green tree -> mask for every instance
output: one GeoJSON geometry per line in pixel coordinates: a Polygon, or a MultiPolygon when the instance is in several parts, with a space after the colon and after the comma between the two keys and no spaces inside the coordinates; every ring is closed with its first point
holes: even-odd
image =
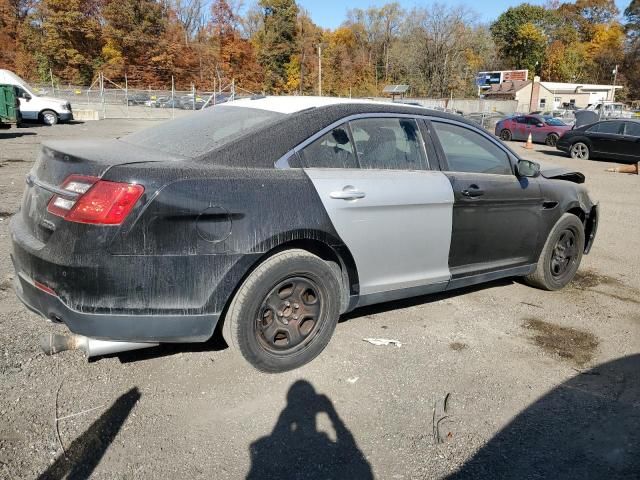
{"type": "Polygon", "coordinates": [[[533,70],[536,63],[542,59],[546,45],[545,30],[548,26],[551,19],[549,12],[543,7],[526,4],[510,8],[502,14],[498,18],[490,27],[491,33],[505,63],[508,68],[525,68],[533,70]]]}
{"type": "Polygon", "coordinates": [[[298,7],[295,0],[260,0],[259,4],[263,12],[263,20],[262,29],[258,31],[256,35],[257,55],[258,61],[265,71],[265,89],[269,92],[278,92],[287,88],[288,73],[286,68],[296,53],[296,25],[298,13],[298,7]]]}
{"type": "Polygon", "coordinates": [[[161,3],[151,0],[110,0],[103,9],[104,26],[103,31],[104,47],[102,51],[105,62],[105,71],[109,74],[119,78],[126,74],[135,82],[148,82],[153,76],[154,63],[153,58],[159,55],[166,55],[161,49],[162,39],[166,29],[165,10],[161,3]]]}

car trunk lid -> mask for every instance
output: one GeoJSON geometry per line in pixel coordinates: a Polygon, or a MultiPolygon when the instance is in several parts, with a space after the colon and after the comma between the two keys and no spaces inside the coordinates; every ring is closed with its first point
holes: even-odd
{"type": "Polygon", "coordinates": [[[180,160],[177,156],[138,147],[116,140],[84,140],[80,141],[55,141],[44,144],[32,169],[27,176],[21,211],[22,219],[25,226],[34,237],[45,244],[63,220],[47,211],[47,205],[55,194],[65,194],[62,185],[70,175],[80,175],[100,178],[113,166],[133,163],[180,160]]]}

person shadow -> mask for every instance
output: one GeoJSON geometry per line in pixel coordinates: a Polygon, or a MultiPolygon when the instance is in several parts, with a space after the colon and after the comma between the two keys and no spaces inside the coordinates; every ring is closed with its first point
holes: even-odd
{"type": "Polygon", "coordinates": [[[249,447],[251,466],[246,480],[289,479],[333,480],[342,479],[354,479],[365,480],[374,478],[370,464],[359,449],[353,436],[342,421],[328,397],[317,393],[309,382],[299,379],[290,388],[287,395],[287,405],[281,413],[271,434],[255,441],[249,447]],[[327,415],[335,432],[335,442],[325,432],[317,430],[317,416],[323,413],[327,415]]]}
{"type": "Polygon", "coordinates": [[[504,479],[609,479],[640,479],[640,353],[611,361],[582,372],[553,389],[524,410],[499,432],[457,471],[449,476],[447,480],[504,479]]]}

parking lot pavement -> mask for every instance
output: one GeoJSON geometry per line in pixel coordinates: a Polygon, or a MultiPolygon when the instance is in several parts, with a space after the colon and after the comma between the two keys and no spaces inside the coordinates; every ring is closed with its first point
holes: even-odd
{"type": "Polygon", "coordinates": [[[584,260],[575,282],[561,292],[544,292],[510,279],[456,292],[381,305],[355,311],[343,319],[326,351],[314,362],[298,370],[278,375],[257,374],[218,341],[192,346],[165,346],[87,362],[79,352],[65,352],[55,357],[44,357],[37,345],[40,333],[65,331],[62,327],[47,323],[21,306],[10,288],[8,216],[17,211],[24,181],[41,141],[53,138],[115,137],[154,123],[150,121],[110,121],[0,131],[0,345],[0,478],[61,478],[85,478],[92,474],[96,478],[379,478],[383,479],[440,478],[632,478],[640,475],[640,248],[640,186],[638,177],[605,173],[607,162],[578,162],[559,155],[549,147],[537,145],[532,152],[513,142],[512,147],[525,158],[579,169],[586,174],[588,189],[601,203],[601,219],[595,246],[584,260]],[[376,346],[363,341],[366,336],[398,339],[403,346],[376,346]]]}

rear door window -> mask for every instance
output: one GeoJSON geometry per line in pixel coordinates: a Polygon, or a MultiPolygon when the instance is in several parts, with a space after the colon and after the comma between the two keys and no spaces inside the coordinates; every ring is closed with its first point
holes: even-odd
{"type": "Polygon", "coordinates": [[[355,150],[348,133],[348,128],[345,124],[335,128],[314,141],[303,149],[300,153],[301,155],[303,166],[309,168],[358,168],[355,150]]]}
{"type": "Polygon", "coordinates": [[[389,118],[385,117],[353,120],[350,124],[361,169],[423,170],[428,168],[427,158],[422,137],[416,120],[412,118],[389,118]]]}
{"type": "Polygon", "coordinates": [[[606,122],[601,122],[594,125],[588,129],[588,132],[593,132],[611,134],[622,134],[623,122],[615,121],[604,121],[606,122]]]}
{"type": "Polygon", "coordinates": [[[490,140],[479,133],[469,128],[453,124],[431,121],[437,134],[448,163],[450,171],[490,174],[512,175],[513,173],[510,161],[506,152],[490,140]]]}
{"type": "Polygon", "coordinates": [[[625,135],[636,137],[640,137],[640,123],[630,122],[625,122],[625,135]]]}

